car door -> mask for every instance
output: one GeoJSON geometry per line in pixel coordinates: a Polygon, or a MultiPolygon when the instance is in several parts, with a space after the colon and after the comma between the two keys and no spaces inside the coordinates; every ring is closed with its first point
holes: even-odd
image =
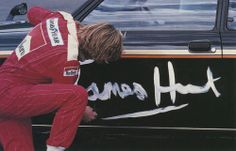
{"type": "Polygon", "coordinates": [[[236,46],[235,39],[236,41],[236,0],[226,0],[228,1],[224,1],[223,6],[224,10],[224,14],[222,17],[221,35],[222,39],[223,56],[224,64],[224,68],[226,68],[226,74],[224,79],[227,81],[227,86],[225,86],[225,99],[228,100],[230,107],[231,115],[228,117],[233,120],[232,121],[232,126],[230,126],[235,128],[236,123],[235,116],[235,106],[236,108],[235,99],[235,87],[236,89],[235,76],[236,72],[235,71],[236,66],[235,62],[236,46]]]}
{"type": "Polygon", "coordinates": [[[124,49],[121,60],[115,63],[111,63],[106,65],[92,64],[82,66],[81,77],[79,83],[88,89],[89,97],[89,103],[98,112],[99,118],[91,124],[97,125],[125,127],[158,128],[156,129],[185,127],[195,130],[202,128],[228,128],[233,126],[232,118],[232,110],[230,110],[230,103],[226,96],[227,92],[226,85],[230,82],[224,78],[230,70],[224,67],[229,63],[222,61],[222,49],[220,35],[220,20],[222,9],[222,1],[212,0],[197,1],[193,0],[120,0],[115,1],[109,0],[105,0],[89,14],[76,17],[85,24],[97,22],[109,22],[122,31],[124,38],[124,49]]]}

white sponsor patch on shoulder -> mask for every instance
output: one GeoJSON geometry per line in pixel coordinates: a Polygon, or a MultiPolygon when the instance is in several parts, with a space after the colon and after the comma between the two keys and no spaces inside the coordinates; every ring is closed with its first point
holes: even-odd
{"type": "Polygon", "coordinates": [[[19,61],[23,56],[24,56],[30,52],[31,37],[32,36],[27,35],[23,40],[17,47],[15,51],[16,53],[16,55],[19,61]]]}
{"type": "Polygon", "coordinates": [[[78,66],[71,66],[69,67],[65,67],[64,70],[63,76],[74,76],[78,75],[78,66]]]}
{"type": "Polygon", "coordinates": [[[51,40],[51,45],[54,46],[60,45],[64,45],[64,44],[61,34],[59,30],[58,22],[58,18],[49,18],[51,19],[47,19],[46,23],[47,27],[47,31],[49,36],[50,42],[51,40]]]}

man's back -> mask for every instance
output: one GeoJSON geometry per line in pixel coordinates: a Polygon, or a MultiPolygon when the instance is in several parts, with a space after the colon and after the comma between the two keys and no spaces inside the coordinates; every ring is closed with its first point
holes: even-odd
{"type": "Polygon", "coordinates": [[[79,63],[77,60],[78,52],[78,46],[76,49],[70,48],[69,43],[73,45],[78,45],[78,42],[76,32],[76,24],[73,20],[69,15],[65,13],[55,12],[55,13],[36,7],[29,11],[28,16],[29,20],[32,24],[36,25],[33,29],[24,39],[15,50],[11,56],[7,59],[0,69],[1,80],[10,78],[15,84],[24,84],[22,83],[28,84],[49,83],[53,82],[66,83],[71,83],[73,84],[76,80],[78,75],[79,63]],[[73,31],[68,27],[74,27],[73,31]],[[72,36],[72,40],[70,40],[72,36]]]}

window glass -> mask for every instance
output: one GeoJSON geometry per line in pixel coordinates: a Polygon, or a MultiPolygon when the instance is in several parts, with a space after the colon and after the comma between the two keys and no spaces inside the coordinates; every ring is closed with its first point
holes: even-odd
{"type": "MultiPolygon", "coordinates": [[[[11,9],[18,4],[23,3],[27,3],[28,7],[29,8],[33,6],[39,6],[52,10],[60,10],[65,11],[71,13],[77,9],[85,0],[1,0],[0,11],[1,15],[0,16],[0,22],[2,22],[6,21],[6,19],[11,9]]],[[[26,15],[21,15],[23,16],[18,16],[14,17],[14,21],[25,20],[26,20],[26,15]]]]}
{"type": "Polygon", "coordinates": [[[229,5],[228,21],[228,24],[227,25],[229,29],[236,29],[236,0],[230,0],[229,5]]]}
{"type": "Polygon", "coordinates": [[[214,28],[216,17],[217,4],[217,0],[104,0],[97,8],[84,19],[83,23],[89,24],[90,23],[107,21],[111,23],[116,27],[122,30],[210,30],[214,28]]]}

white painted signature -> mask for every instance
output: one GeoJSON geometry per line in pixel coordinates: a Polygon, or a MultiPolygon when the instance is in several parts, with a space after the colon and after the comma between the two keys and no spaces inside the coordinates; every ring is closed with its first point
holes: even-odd
{"type": "MultiPolygon", "coordinates": [[[[211,70],[208,66],[207,73],[207,78],[208,80],[205,85],[201,86],[194,85],[190,84],[184,85],[180,83],[176,83],[175,76],[175,74],[173,66],[171,62],[168,62],[169,84],[169,86],[161,86],[160,83],[160,74],[158,66],[154,68],[154,82],[155,102],[156,106],[155,109],[150,110],[131,113],[103,118],[105,120],[110,120],[128,118],[132,118],[145,117],[154,115],[171,111],[181,109],[187,106],[189,104],[184,104],[177,106],[174,105],[176,101],[176,94],[177,92],[184,95],[187,94],[196,94],[207,93],[211,88],[216,97],[220,97],[220,94],[216,88],[215,86],[215,82],[221,78],[219,77],[215,79],[214,80],[213,75],[211,70]],[[171,101],[174,104],[166,107],[159,107],[159,106],[161,102],[161,94],[165,94],[163,93],[170,93],[171,101]]],[[[136,97],[140,100],[144,100],[148,97],[147,93],[143,87],[139,84],[135,82],[133,84],[133,90],[129,85],[125,84],[121,84],[121,89],[117,83],[111,84],[113,83],[109,82],[104,84],[104,88],[103,92],[99,93],[96,83],[92,83],[88,88],[88,92],[92,92],[92,95],[88,96],[90,101],[95,101],[98,99],[103,100],[107,100],[111,98],[111,93],[113,93],[117,97],[117,93],[123,99],[128,96],[132,95],[136,95],[136,97]]]]}
{"type": "Polygon", "coordinates": [[[181,94],[195,94],[206,93],[211,89],[212,89],[216,97],[219,97],[220,95],[215,86],[214,82],[220,79],[220,77],[215,79],[213,79],[213,75],[209,67],[208,66],[207,72],[207,76],[208,82],[203,86],[198,86],[190,84],[186,85],[185,86],[180,83],[176,83],[175,76],[175,74],[173,66],[171,62],[168,62],[169,80],[169,86],[161,86],[160,83],[160,77],[159,68],[157,67],[155,67],[154,72],[154,80],[155,98],[155,102],[158,107],[161,101],[161,94],[164,93],[170,93],[171,99],[173,104],[175,103],[176,99],[176,92],[180,93],[181,94]]]}

